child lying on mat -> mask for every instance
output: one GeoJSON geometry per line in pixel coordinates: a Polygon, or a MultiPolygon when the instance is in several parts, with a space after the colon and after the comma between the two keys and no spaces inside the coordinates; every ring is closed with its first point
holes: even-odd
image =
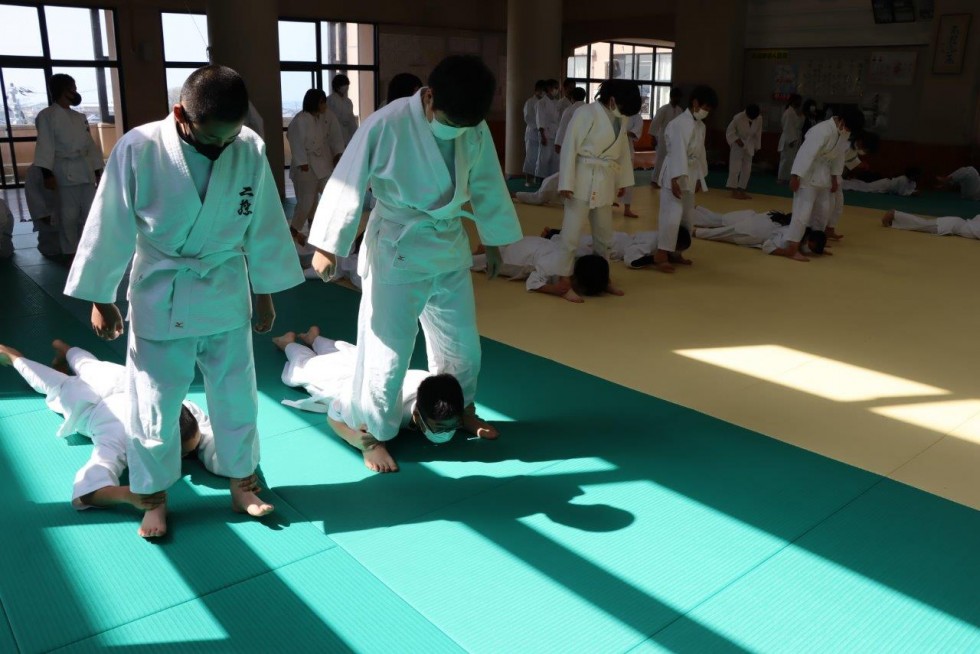
{"type": "MultiPolygon", "coordinates": [[[[658,231],[654,230],[628,234],[624,232],[614,232],[610,249],[610,261],[624,261],[629,268],[638,269],[653,267],[664,272],[674,272],[674,266],[669,263],[659,265],[654,262],[652,256],[657,251],[658,243],[658,231]]],[[[687,251],[691,244],[690,234],[686,228],[681,227],[678,233],[677,252],[687,251]]],[[[584,234],[580,239],[579,247],[576,252],[576,256],[581,256],[592,253],[592,237],[584,234]]],[[[560,234],[562,230],[545,227],[540,235],[544,238],[551,239],[560,234]]]]}
{"type": "MultiPolygon", "coordinates": [[[[595,254],[584,254],[576,258],[571,279],[562,279],[564,256],[560,241],[536,236],[528,236],[510,245],[499,247],[502,262],[499,272],[500,276],[515,281],[524,281],[527,291],[556,295],[575,303],[583,303],[582,296],[598,296],[609,290],[609,263],[602,257],[595,254]]],[[[484,273],[487,267],[486,254],[480,246],[474,253],[471,270],[484,273]]]]}
{"type": "MultiPolygon", "coordinates": [[[[127,467],[127,454],[129,402],[125,366],[100,360],[85,350],[57,340],[52,343],[56,354],[52,368],[25,358],[18,350],[0,344],[0,365],[12,366],[35,391],[45,395],[48,407],[65,417],[57,436],[67,436],[75,432],[89,438],[94,446],[90,459],[76,474],[72,499],[73,506],[78,510],[128,504],[142,511],[150,511],[165,501],[165,493],[143,496],[131,492],[129,487],[120,485],[120,478],[127,467]],[[74,371],[75,375],[66,374],[55,368],[74,371]]],[[[181,454],[185,457],[195,454],[209,471],[214,472],[216,451],[209,419],[199,406],[184,400],[180,416],[181,454]]],[[[145,538],[159,537],[166,533],[165,521],[144,521],[138,533],[145,538]]]]}
{"type": "MultiPolygon", "coordinates": [[[[398,471],[398,466],[388,451],[385,443],[363,429],[351,426],[349,400],[353,386],[357,351],[354,345],[321,337],[318,326],[312,326],[304,333],[289,332],[272,340],[288,359],[282,374],[283,383],[292,387],[303,387],[311,396],[299,401],[283,400],[283,404],[304,410],[328,414],[329,425],[343,440],[363,453],[365,465],[373,471],[382,473],[398,471]]],[[[449,442],[458,428],[488,440],[498,437],[496,430],[475,421],[475,412],[468,411],[464,404],[462,389],[457,379],[449,374],[432,374],[426,370],[407,370],[401,392],[402,412],[400,429],[417,429],[429,440],[437,444],[449,442]]]]}

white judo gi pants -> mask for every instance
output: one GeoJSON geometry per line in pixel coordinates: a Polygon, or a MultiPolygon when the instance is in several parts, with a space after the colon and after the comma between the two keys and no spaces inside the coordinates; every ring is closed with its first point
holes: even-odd
{"type": "Polygon", "coordinates": [[[523,169],[524,175],[535,176],[540,147],[540,137],[536,135],[533,137],[525,137],[525,148],[526,154],[523,169]]]}
{"type": "Polygon", "coordinates": [[[574,266],[576,251],[579,247],[583,229],[587,220],[591,228],[594,252],[608,260],[612,249],[614,234],[612,222],[612,206],[608,205],[590,209],[588,202],[573,197],[564,199],[564,218],[559,236],[563,252],[562,267],[564,276],[571,276],[574,266]]]}
{"type": "Polygon", "coordinates": [[[744,148],[735,144],[730,147],[729,174],[725,188],[746,190],[751,175],[752,169],[753,154],[751,154],[744,148]]]}
{"type": "Polygon", "coordinates": [[[785,145],[783,149],[780,153],[780,157],[777,175],[777,180],[782,181],[789,181],[791,174],[791,170],[800,146],[800,142],[798,140],[793,146],[785,145]]]}
{"type": "Polygon", "coordinates": [[[837,191],[831,193],[829,212],[829,216],[826,227],[835,228],[838,226],[844,210],[844,196],[843,189],[839,184],[837,191]]]}
{"type": "Polygon", "coordinates": [[[559,162],[559,156],[555,150],[554,137],[550,134],[547,138],[548,142],[546,145],[539,145],[537,163],[535,169],[535,176],[542,179],[549,177],[558,172],[559,162]]]}
{"type": "Polygon", "coordinates": [[[660,188],[660,206],[658,222],[659,241],[657,249],[669,252],[675,252],[680,227],[685,227],[690,234],[694,226],[695,194],[691,191],[682,191],[680,199],[676,198],[671,191],[671,186],[669,183],[660,188]]]}
{"type": "Polygon", "coordinates": [[[395,284],[383,283],[375,271],[369,271],[364,278],[358,321],[357,355],[350,404],[353,423],[347,425],[355,430],[363,426],[379,441],[388,441],[397,435],[403,419],[402,388],[414,348],[420,321],[425,338],[429,372],[434,375],[448,373],[456,377],[462,388],[465,406],[474,404],[481,362],[481,346],[477,325],[471,273],[468,268],[439,274],[419,281],[395,284]]]}
{"type": "MultiPolygon", "coordinates": [[[[624,206],[628,206],[632,204],[634,190],[635,186],[625,187],[624,194],[621,199],[624,206]]],[[[628,143],[630,152],[630,160],[633,161],[635,154],[635,139],[628,139],[628,143]]]]}
{"type": "Polygon", "coordinates": [[[697,228],[697,237],[701,239],[723,242],[749,247],[753,247],[760,246],[762,243],[756,235],[739,230],[737,225],[725,225],[725,226],[706,228],[702,227],[697,228]]]}
{"type": "MultiPolygon", "coordinates": [[[[14,367],[35,391],[45,395],[47,407],[69,419],[79,412],[92,409],[107,397],[125,390],[126,374],[123,366],[99,360],[87,351],[80,348],[71,348],[67,353],[68,364],[77,376],[73,377],[25,358],[19,358],[13,363],[14,367]]],[[[72,501],[76,509],[84,509],[89,507],[80,502],[79,498],[106,487],[119,486],[119,479],[127,464],[125,439],[103,438],[103,434],[82,429],[79,433],[93,440],[93,451],[87,463],[77,471],[74,482],[72,501]]]]}
{"type": "Polygon", "coordinates": [[[971,224],[976,218],[971,221],[955,216],[940,217],[935,219],[929,219],[903,212],[895,211],[894,220],[891,227],[897,229],[943,235],[954,235],[966,238],[977,239],[980,232],[970,229],[971,224]]]}
{"type": "Polygon", "coordinates": [[[96,188],[95,184],[81,184],[77,185],[65,186],[58,185],[58,199],[59,209],[57,218],[59,227],[61,254],[72,254],[76,252],[83,228],[95,196],[96,188]]]}
{"type": "Polygon", "coordinates": [[[250,322],[238,328],[210,336],[158,341],[139,338],[130,329],[127,362],[127,374],[131,405],[128,451],[131,490],[137,494],[151,494],[166,489],[181,477],[181,442],[179,430],[179,412],[195,375],[195,360],[202,373],[210,419],[213,427],[216,450],[216,474],[233,478],[246,478],[255,471],[259,460],[259,444],[257,430],[257,392],[250,322]]]}
{"type": "Polygon", "coordinates": [[[282,374],[282,383],[292,387],[304,387],[308,385],[322,385],[325,380],[338,376],[336,368],[336,364],[324,359],[316,359],[320,356],[340,352],[333,340],[318,336],[314,341],[312,348],[300,343],[292,343],[286,346],[284,352],[287,358],[287,362],[282,374]]]}
{"type": "Polygon", "coordinates": [[[788,241],[800,243],[807,227],[817,230],[824,230],[829,223],[831,204],[831,193],[829,188],[820,188],[801,185],[798,191],[794,193],[792,208],[792,217],[787,236],[788,241]]]}
{"type": "Polygon", "coordinates": [[[557,202],[559,196],[558,193],[559,175],[555,174],[545,178],[536,192],[518,192],[515,194],[518,201],[526,204],[541,205],[557,202]]]}
{"type": "Polygon", "coordinates": [[[296,205],[291,222],[291,226],[298,231],[303,232],[312,220],[319,198],[329,178],[317,179],[312,170],[306,172],[300,171],[292,178],[296,197],[296,205]]]}

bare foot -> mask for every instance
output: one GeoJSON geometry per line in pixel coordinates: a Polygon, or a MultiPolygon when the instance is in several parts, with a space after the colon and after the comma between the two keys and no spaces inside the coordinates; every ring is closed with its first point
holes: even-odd
{"type": "Polygon", "coordinates": [[[274,512],[274,506],[261,500],[256,494],[260,489],[257,476],[253,474],[249,477],[240,479],[231,479],[230,484],[233,511],[249,515],[253,517],[261,517],[274,512]]]}
{"type": "Polygon", "coordinates": [[[827,238],[834,241],[840,241],[845,237],[841,234],[837,233],[835,229],[831,227],[827,227],[825,231],[827,238]]]}
{"type": "Polygon", "coordinates": [[[272,338],[272,342],[281,350],[285,350],[288,344],[295,343],[296,339],[296,334],[291,331],[280,336],[272,338]]]}
{"type": "Polygon", "coordinates": [[[465,431],[484,439],[492,440],[498,438],[499,432],[497,429],[474,413],[467,412],[463,418],[461,428],[465,431]]]}
{"type": "Polygon", "coordinates": [[[895,210],[890,210],[884,214],[881,221],[882,225],[886,227],[890,227],[893,223],[895,218],[895,210]]]}
{"type": "Polygon", "coordinates": [[[614,285],[610,282],[607,286],[605,290],[606,293],[617,296],[624,296],[625,292],[614,285]]]}
{"type": "Polygon", "coordinates": [[[624,217],[631,218],[639,218],[640,216],[631,210],[628,209],[624,211],[624,217]]]}
{"type": "Polygon", "coordinates": [[[312,347],[314,342],[320,335],[320,331],[319,327],[315,325],[311,325],[306,332],[298,334],[298,338],[305,344],[310,347],[312,347]]]}
{"type": "Polygon", "coordinates": [[[50,367],[65,374],[72,374],[67,359],[67,353],[71,346],[59,339],[55,339],[52,344],[55,354],[50,367]]]}
{"type": "Polygon", "coordinates": [[[561,296],[568,301],[575,303],[584,303],[584,299],[580,296],[573,290],[570,289],[561,296]]]}
{"type": "Polygon", "coordinates": [[[388,451],[385,445],[381,443],[377,443],[374,447],[363,452],[363,457],[366,467],[375,472],[380,473],[389,473],[398,471],[398,465],[388,451]]]}
{"type": "Polygon", "coordinates": [[[545,238],[549,238],[550,232],[551,232],[551,228],[547,226],[545,226],[542,230],[540,234],[540,237],[545,238]]]}
{"type": "Polygon", "coordinates": [[[688,265],[693,265],[693,261],[684,257],[679,254],[675,254],[669,257],[670,263],[675,264],[688,265]]]}
{"type": "Polygon", "coordinates": [[[166,522],[167,514],[165,501],[152,509],[145,512],[137,533],[142,537],[147,539],[163,537],[167,531],[167,526],[166,522]]]}
{"type": "Polygon", "coordinates": [[[796,261],[807,262],[810,260],[805,256],[798,252],[795,253],[788,258],[790,258],[796,261]]]}
{"type": "Polygon", "coordinates": [[[7,366],[12,365],[13,361],[22,357],[21,353],[13,348],[0,344],[0,365],[7,366]]]}
{"type": "Polygon", "coordinates": [[[742,191],[741,195],[741,199],[752,199],[752,196],[743,191],[742,191]]]}

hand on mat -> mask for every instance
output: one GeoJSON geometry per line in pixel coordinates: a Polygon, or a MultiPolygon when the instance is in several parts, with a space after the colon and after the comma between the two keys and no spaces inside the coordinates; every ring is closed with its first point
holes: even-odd
{"type": "Polygon", "coordinates": [[[573,191],[569,190],[563,190],[559,191],[559,196],[564,199],[571,199],[573,196],[573,191]]]}
{"type": "Polygon", "coordinates": [[[486,246],[486,275],[488,279],[493,279],[499,274],[502,264],[502,259],[499,248],[495,246],[486,246]]]}
{"type": "Polygon", "coordinates": [[[258,333],[265,333],[270,332],[275,322],[276,314],[274,304],[271,295],[267,294],[256,294],[255,319],[253,326],[254,331],[258,333]]]}
{"type": "Polygon", "coordinates": [[[336,258],[334,254],[317,249],[312,260],[312,267],[322,281],[329,283],[333,277],[336,269],[336,258]]]}
{"type": "Polygon", "coordinates": [[[124,331],[123,320],[118,308],[113,304],[106,304],[94,303],[91,314],[91,320],[92,328],[99,337],[105,340],[114,340],[120,336],[124,331]]]}

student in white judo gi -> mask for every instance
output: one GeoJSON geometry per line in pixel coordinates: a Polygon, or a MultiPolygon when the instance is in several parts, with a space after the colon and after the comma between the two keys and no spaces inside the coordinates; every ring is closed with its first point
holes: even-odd
{"type": "Polygon", "coordinates": [[[336,117],[327,107],[327,97],[321,89],[310,89],[305,93],[302,110],[290,121],[287,132],[291,155],[290,176],[293,182],[296,196],[296,205],[290,228],[292,236],[299,241],[305,241],[303,234],[312,219],[319,196],[341,155],[346,144],[340,124],[336,117]]]}
{"type": "Polygon", "coordinates": [[[791,175],[791,169],[797,152],[802,142],[802,130],[804,122],[804,117],[802,107],[802,96],[793,93],[788,100],[781,118],[781,133],[777,148],[780,156],[777,174],[777,183],[787,184],[791,175]]]}
{"type": "Polygon", "coordinates": [[[560,155],[561,149],[569,124],[577,109],[585,104],[586,94],[585,89],[576,87],[572,91],[570,96],[574,102],[561,114],[558,130],[555,139],[555,152],[560,155]]]}
{"type": "Polygon", "coordinates": [[[411,97],[424,85],[421,79],[412,73],[403,72],[394,75],[388,84],[385,105],[389,104],[395,100],[406,97],[411,97]]]}
{"type": "Polygon", "coordinates": [[[980,200],[980,173],[975,166],[966,166],[958,169],[946,176],[941,176],[936,179],[942,187],[959,187],[961,197],[965,199],[974,200],[980,200]]]}
{"type": "MultiPolygon", "coordinates": [[[[586,223],[590,225],[597,255],[608,258],[612,237],[612,205],[625,188],[634,184],[632,159],[626,134],[627,119],[639,112],[641,101],[638,84],[629,80],[607,80],[600,86],[595,102],[578,109],[570,122],[561,153],[559,193],[564,200],[564,214],[561,239],[565,252],[565,276],[571,275],[574,259],[574,253],[586,223]]],[[[617,296],[624,294],[610,283],[606,291],[617,296]]],[[[571,289],[569,299],[574,300],[575,292],[571,289]]]]}
{"type": "Polygon", "coordinates": [[[343,136],[344,146],[348,145],[358,127],[358,119],[355,112],[352,100],[348,96],[351,83],[349,77],[343,74],[336,74],[331,81],[332,92],[327,98],[327,106],[333,113],[340,124],[343,136]]]}
{"type": "Polygon", "coordinates": [[[849,147],[844,152],[844,168],[842,172],[842,183],[838,185],[837,191],[831,194],[829,219],[823,227],[820,223],[813,226],[825,232],[828,240],[839,241],[844,237],[837,230],[845,208],[843,188],[846,176],[853,173],[859,168],[867,168],[867,164],[861,158],[873,153],[877,150],[879,140],[876,134],[869,132],[862,132],[857,138],[853,139],[849,147]]]}
{"type": "Polygon", "coordinates": [[[763,122],[759,106],[753,103],[748,105],[745,110],[736,114],[730,122],[726,130],[726,139],[730,147],[729,172],[726,187],[731,190],[733,199],[751,199],[746,190],[751,174],[754,154],[762,148],[762,132],[763,122]]]}
{"type": "Polygon", "coordinates": [[[574,91],[578,88],[574,80],[567,78],[562,82],[561,91],[561,96],[557,103],[557,107],[559,114],[559,120],[563,117],[565,113],[576,101],[574,97],[574,91]]]}
{"type": "MultiPolygon", "coordinates": [[[[348,398],[357,360],[357,347],[351,344],[322,337],[318,326],[312,326],[304,333],[289,332],[272,340],[286,355],[287,361],[282,374],[282,382],[290,387],[303,387],[311,396],[298,401],[283,400],[283,404],[304,410],[328,414],[329,425],[345,442],[362,452],[366,467],[380,473],[396,472],[398,468],[387,449],[388,440],[381,440],[363,429],[356,430],[347,426],[343,418],[349,411],[344,398],[348,398]],[[381,461],[374,455],[383,451],[391,461],[381,461]]],[[[463,423],[465,408],[462,389],[457,379],[449,374],[432,375],[428,370],[409,369],[406,373],[402,388],[399,431],[408,429],[420,432],[432,443],[441,444],[449,442],[463,423]]]]}
{"type": "Polygon", "coordinates": [[[75,254],[83,226],[92,204],[99,176],[104,166],[102,154],[91,135],[86,116],[70,108],[81,103],[81,95],[77,93],[75,80],[68,75],[56,74],[49,79],[49,87],[52,104],[36,116],[37,140],[34,157],[34,165],[40,168],[47,188],[58,191],[58,219],[61,253],[67,255],[75,254]]]}
{"type": "MultiPolygon", "coordinates": [[[[591,252],[590,244],[577,248],[571,276],[565,275],[564,250],[559,236],[527,236],[513,244],[500,248],[502,260],[499,270],[500,276],[511,281],[524,281],[527,291],[555,295],[574,303],[584,302],[581,296],[597,296],[607,292],[609,284],[609,265],[607,259],[591,252]]],[[[483,248],[478,248],[473,256],[471,269],[478,272],[488,272],[488,260],[483,248]]]]}
{"type": "MultiPolygon", "coordinates": [[[[791,220],[791,215],[776,211],[761,213],[751,209],[736,211],[720,214],[699,206],[695,213],[695,225],[694,236],[700,239],[724,242],[754,248],[764,248],[768,242],[774,247],[769,248],[768,254],[785,254],[781,250],[777,253],[791,220]]],[[[805,244],[804,251],[815,254],[824,254],[826,246],[826,235],[819,231],[807,230],[804,240],[805,244]]]]}
{"type": "Polygon", "coordinates": [[[681,106],[682,94],[680,88],[675,87],[670,90],[669,102],[658,108],[651,121],[649,131],[652,137],[656,153],[655,163],[650,184],[659,189],[659,173],[666,157],[665,138],[665,131],[668,124],[675,118],[683,113],[685,109],[681,106]]]}
{"type": "Polygon", "coordinates": [[[558,156],[555,150],[555,142],[560,120],[557,104],[559,89],[559,82],[554,79],[548,79],[545,85],[545,95],[536,102],[535,109],[535,122],[539,137],[538,159],[535,169],[535,178],[544,179],[558,171],[558,156]]]}
{"type": "Polygon", "coordinates": [[[62,255],[58,214],[59,206],[58,191],[45,185],[42,171],[35,164],[28,168],[25,178],[25,196],[28,208],[33,224],[33,230],[38,236],[38,250],[43,256],[51,258],[58,257],[62,255]]]}
{"type": "Polygon", "coordinates": [[[544,97],[546,80],[538,80],[535,84],[534,94],[525,102],[523,109],[523,115],[526,127],[525,132],[525,158],[523,168],[525,176],[525,185],[530,186],[537,181],[535,176],[540,147],[540,135],[537,124],[536,111],[538,101],[544,97]]]}
{"type": "Polygon", "coordinates": [[[471,274],[471,251],[462,218],[471,217],[489,255],[491,276],[496,273],[501,258],[497,247],[520,240],[521,228],[500,167],[494,143],[485,121],[497,86],[492,71],[476,56],[454,56],[444,59],[430,74],[428,86],[412,97],[398,100],[368,117],[348,148],[323,192],[308,241],[318,249],[312,264],[323,279],[330,280],[338,256],[348,255],[360,225],[364,190],[370,185],[377,202],[366,227],[359,268],[364,283],[358,322],[358,358],[346,424],[354,430],[364,425],[377,440],[388,440],[399,430],[400,393],[421,321],[425,337],[430,369],[434,374],[451,373],[460,381],[468,410],[462,428],[481,437],[496,437],[496,430],[476,416],[474,404],[481,358],[471,274]]]}
{"type": "MultiPolygon", "coordinates": [[[[636,151],[636,142],[642,137],[643,127],[644,125],[642,115],[638,113],[628,118],[626,129],[627,133],[627,140],[629,148],[631,161],[636,151]]],[[[633,218],[639,218],[639,215],[633,212],[631,208],[635,185],[627,186],[622,197],[624,212],[624,217],[633,218]]]]}
{"type": "Polygon", "coordinates": [[[13,214],[9,207],[3,199],[0,199],[0,258],[9,258],[13,256],[14,250],[12,239],[14,223],[13,214]]]}
{"type": "Polygon", "coordinates": [[[831,118],[816,125],[807,132],[793,164],[790,187],[794,194],[791,224],[788,233],[790,243],[788,256],[801,261],[806,259],[797,252],[800,240],[808,226],[823,232],[831,220],[832,197],[839,189],[840,179],[844,166],[844,156],[851,140],[858,138],[864,125],[864,115],[855,108],[850,108],[831,118]]]}
{"type": "Polygon", "coordinates": [[[840,186],[841,190],[881,194],[890,194],[905,197],[917,194],[917,181],[921,173],[920,169],[913,167],[907,168],[904,175],[891,178],[884,178],[869,182],[856,179],[842,179],[840,186]]]}
{"type": "MultiPolygon", "coordinates": [[[[57,435],[63,437],[77,433],[90,439],[94,446],[90,460],[76,473],[71,504],[78,510],[127,504],[145,512],[164,502],[163,495],[144,496],[133,492],[130,486],[120,486],[120,480],[127,466],[128,417],[129,403],[125,366],[100,360],[86,350],[56,340],[52,343],[56,353],[53,368],[28,359],[11,347],[0,345],[0,365],[11,365],[35,391],[46,396],[46,405],[65,419],[57,435]],[[71,371],[74,375],[65,374],[61,369],[71,371]]],[[[209,418],[196,404],[186,400],[181,404],[179,422],[181,459],[195,454],[208,470],[217,475],[216,450],[209,418]]],[[[165,525],[155,526],[142,535],[149,538],[165,535],[165,525]]]]}
{"type": "Polygon", "coordinates": [[[695,194],[708,190],[705,178],[708,172],[707,159],[704,145],[705,133],[704,120],[718,104],[717,94],[710,86],[698,86],[692,91],[689,108],[668,124],[664,137],[662,164],[659,168],[660,201],[658,226],[660,235],[655,261],[656,268],[666,272],[673,272],[673,264],[690,265],[691,261],[682,256],[675,248],[675,239],[680,227],[684,227],[689,233],[693,227],[692,217],[695,206],[695,194]]]}
{"type": "Polygon", "coordinates": [[[558,193],[559,177],[559,173],[555,173],[542,181],[538,189],[532,192],[528,191],[524,191],[515,193],[515,198],[519,201],[525,204],[540,205],[562,203],[558,193]]]}
{"type": "Polygon", "coordinates": [[[980,214],[968,219],[955,216],[948,216],[931,219],[899,211],[889,210],[882,219],[882,224],[886,227],[890,227],[896,229],[923,232],[942,236],[953,235],[971,239],[980,239],[980,214]]]}
{"type": "MultiPolygon", "coordinates": [[[[141,496],[164,492],[180,475],[178,424],[180,405],[195,375],[195,361],[202,372],[215,436],[218,472],[231,478],[233,509],[261,516],[272,509],[254,494],[258,461],[257,396],[251,336],[252,290],[256,295],[256,332],[270,331],[275,315],[271,294],[302,283],[303,277],[261,139],[243,125],[247,110],[247,93],[241,76],[224,66],[208,66],[191,73],[170,116],[130,131],[116,144],[104,175],[64,292],[69,296],[93,302],[92,325],[98,336],[112,340],[123,333],[123,320],[115,304],[117,287],[131,260],[127,370],[131,406],[129,455],[131,488],[141,496]]],[[[144,515],[144,523],[162,524],[167,516],[165,503],[144,515]]]]}
{"type": "MultiPolygon", "coordinates": [[[[631,236],[629,245],[624,250],[624,262],[630,269],[643,269],[652,267],[661,271],[671,273],[673,269],[666,270],[656,265],[655,255],[659,248],[659,230],[637,232],[631,236]]],[[[675,247],[677,252],[686,251],[691,245],[691,235],[685,227],[680,227],[677,234],[675,247]]]]}
{"type": "MultiPolygon", "coordinates": [[[[615,231],[613,234],[612,243],[608,255],[608,261],[623,261],[626,251],[635,241],[634,236],[625,232],[615,231]]],[[[578,247],[575,254],[576,258],[589,254],[595,254],[593,236],[584,233],[580,238],[578,247]]],[[[546,226],[539,235],[543,238],[552,239],[556,240],[560,237],[561,229],[553,229],[546,226]]]]}

